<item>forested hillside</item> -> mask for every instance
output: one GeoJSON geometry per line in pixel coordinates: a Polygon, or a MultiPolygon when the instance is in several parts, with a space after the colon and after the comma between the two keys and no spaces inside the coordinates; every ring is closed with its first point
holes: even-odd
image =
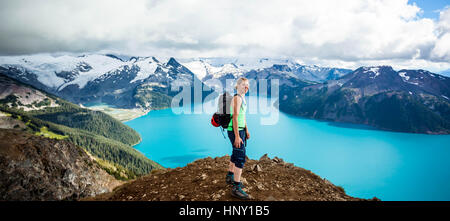
{"type": "Polygon", "coordinates": [[[4,113],[8,117],[24,123],[25,127],[13,126],[17,129],[25,130],[34,134],[43,135],[59,139],[66,139],[75,144],[82,147],[95,157],[98,158],[105,168],[109,168],[109,172],[121,179],[130,179],[140,175],[146,174],[155,168],[161,168],[161,166],[146,157],[130,146],[139,142],[140,138],[139,134],[131,128],[117,120],[102,112],[85,109],[54,96],[38,90],[30,86],[21,83],[0,74],[0,83],[2,87],[0,90],[0,111],[4,113]],[[42,103],[42,101],[47,102],[47,106],[41,104],[39,108],[35,106],[26,103],[42,103]],[[34,94],[39,94],[40,96],[31,97],[34,94]]]}

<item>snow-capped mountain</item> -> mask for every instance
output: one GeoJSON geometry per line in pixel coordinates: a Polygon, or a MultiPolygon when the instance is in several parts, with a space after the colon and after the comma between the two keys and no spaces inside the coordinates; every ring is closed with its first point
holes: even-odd
{"type": "Polygon", "coordinates": [[[199,60],[197,61],[193,61],[185,63],[181,63],[194,73],[197,77],[203,81],[209,79],[218,79],[224,76],[224,75],[228,75],[230,74],[235,78],[239,78],[237,77],[242,76],[243,72],[247,71],[238,67],[233,63],[229,63],[223,64],[219,66],[214,66],[207,62],[203,60],[199,60]]]}
{"type": "Polygon", "coordinates": [[[78,57],[65,55],[56,57],[46,54],[42,55],[35,55],[15,57],[0,57],[0,66],[6,69],[12,69],[17,71],[17,78],[21,78],[26,81],[28,79],[28,75],[33,74],[40,83],[54,90],[59,91],[70,85],[76,85],[79,89],[83,89],[89,82],[96,80],[108,79],[115,75],[120,75],[128,72],[132,77],[130,83],[146,79],[152,74],[154,74],[158,66],[165,66],[153,57],[144,57],[146,58],[132,57],[130,60],[124,61],[119,58],[112,55],[100,55],[96,54],[77,56],[78,57]]]}
{"type": "Polygon", "coordinates": [[[377,66],[373,67],[361,67],[350,73],[336,80],[330,80],[324,83],[304,87],[298,90],[285,91],[280,103],[280,109],[286,112],[306,117],[333,121],[366,124],[382,129],[406,132],[427,133],[439,133],[448,134],[450,130],[450,78],[423,70],[403,70],[395,71],[391,66],[377,66]]]}
{"type": "Polygon", "coordinates": [[[270,67],[262,69],[250,71],[254,73],[248,73],[245,75],[250,75],[259,76],[259,78],[266,78],[270,75],[278,75],[281,81],[292,78],[308,82],[322,82],[339,78],[352,71],[348,69],[329,68],[325,68],[316,66],[308,66],[295,63],[291,63],[289,64],[275,64],[270,67]]]}
{"type": "Polygon", "coordinates": [[[217,58],[183,59],[179,62],[174,58],[169,58],[165,63],[154,57],[133,57],[121,55],[105,54],[88,54],[77,56],[70,55],[54,56],[50,54],[37,54],[35,55],[0,57],[0,71],[4,74],[23,82],[57,95],[76,103],[81,103],[101,101],[124,107],[131,107],[135,105],[135,101],[128,98],[136,95],[136,88],[143,84],[147,86],[139,88],[148,88],[150,84],[154,91],[171,96],[170,86],[177,84],[191,83],[196,79],[200,80],[209,86],[224,86],[227,79],[236,79],[241,76],[256,79],[269,79],[278,78],[282,84],[294,86],[303,81],[316,81],[320,82],[330,79],[335,79],[350,71],[345,69],[325,68],[301,65],[292,60],[286,59],[260,58],[217,58]]]}
{"type": "Polygon", "coordinates": [[[158,87],[162,93],[169,94],[169,85],[177,83],[192,83],[196,77],[191,71],[177,62],[174,58],[170,58],[167,62],[161,62],[154,57],[132,57],[127,61],[113,55],[105,55],[93,54],[78,56],[55,56],[44,54],[42,55],[19,56],[9,57],[0,57],[0,72],[6,75],[18,80],[62,97],[76,103],[82,103],[100,101],[123,107],[133,107],[136,103],[132,98],[136,93],[136,87],[143,84],[153,83],[152,87],[158,87]]]}
{"type": "Polygon", "coordinates": [[[322,67],[314,66],[302,65],[293,60],[287,59],[276,59],[262,58],[258,59],[254,58],[239,59],[221,58],[201,58],[203,59],[185,60],[182,64],[192,71],[197,77],[210,86],[220,85],[224,86],[227,79],[236,79],[242,76],[253,79],[279,79],[281,84],[286,84],[293,87],[296,83],[295,81],[314,82],[323,82],[327,80],[337,79],[352,71],[348,69],[343,69],[322,67]],[[214,80],[218,80],[222,83],[219,84],[214,80]]]}
{"type": "Polygon", "coordinates": [[[289,59],[267,58],[249,58],[245,57],[241,58],[226,58],[216,57],[214,58],[206,58],[184,59],[180,59],[180,62],[184,65],[187,63],[198,61],[209,64],[214,67],[221,67],[225,65],[230,64],[241,71],[246,72],[252,70],[257,70],[266,68],[270,67],[275,64],[280,64],[297,63],[294,61],[289,59]]]}
{"type": "Polygon", "coordinates": [[[196,59],[181,59],[183,65],[192,71],[197,77],[203,81],[207,81],[211,79],[216,79],[220,80],[229,79],[236,79],[239,77],[243,76],[248,72],[254,70],[261,70],[265,68],[268,68],[275,64],[284,64],[292,62],[286,59],[253,58],[200,58],[196,59]]]}
{"type": "Polygon", "coordinates": [[[321,67],[314,65],[310,66],[306,65],[294,64],[289,68],[291,68],[293,73],[299,77],[305,80],[317,82],[324,82],[328,80],[333,80],[341,77],[351,72],[353,70],[340,68],[321,67]]]}
{"type": "Polygon", "coordinates": [[[375,67],[360,67],[353,72],[341,78],[337,81],[342,87],[351,88],[356,88],[361,90],[362,96],[367,96],[386,91],[391,91],[396,90],[401,91],[405,91],[409,93],[424,93],[431,94],[443,98],[450,97],[450,78],[424,70],[406,70],[406,69],[395,71],[391,66],[377,66],[375,67]]]}

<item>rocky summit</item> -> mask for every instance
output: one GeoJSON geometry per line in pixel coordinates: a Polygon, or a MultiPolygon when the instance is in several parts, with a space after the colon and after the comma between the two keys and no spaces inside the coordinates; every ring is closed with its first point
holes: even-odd
{"type": "MultiPolygon", "coordinates": [[[[225,183],[225,179],[230,158],[229,156],[212,158],[210,157],[194,161],[186,166],[173,169],[155,170],[150,174],[124,184],[118,187],[114,191],[93,197],[89,197],[82,200],[107,201],[228,201],[237,200],[230,195],[231,186],[225,183]]],[[[243,171],[242,180],[246,192],[251,196],[251,200],[258,201],[363,201],[367,200],[353,197],[346,194],[343,188],[335,185],[308,170],[295,166],[277,157],[270,159],[266,154],[258,160],[248,159],[243,171]]],[[[369,200],[380,200],[375,197],[369,200]]]]}

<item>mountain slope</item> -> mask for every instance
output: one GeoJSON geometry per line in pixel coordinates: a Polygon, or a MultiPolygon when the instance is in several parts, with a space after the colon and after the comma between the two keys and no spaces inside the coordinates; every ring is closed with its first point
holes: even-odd
{"type": "MultiPolygon", "coordinates": [[[[125,184],[117,188],[113,192],[99,195],[95,197],[89,197],[82,200],[141,201],[224,201],[236,200],[230,196],[231,186],[225,183],[225,178],[229,162],[229,155],[224,157],[208,158],[197,160],[184,167],[166,170],[156,171],[151,174],[125,184]]],[[[277,158],[271,159],[266,155],[257,160],[248,160],[244,168],[242,181],[245,186],[244,190],[252,197],[252,200],[260,201],[264,200],[275,201],[352,201],[359,201],[364,199],[355,198],[347,195],[342,188],[334,185],[328,181],[305,169],[297,167],[290,163],[286,163],[281,159],[277,158]]],[[[375,196],[372,200],[378,200],[375,196]]]]}
{"type": "Polygon", "coordinates": [[[337,80],[328,81],[324,83],[310,86],[284,94],[280,102],[280,110],[297,115],[310,118],[353,123],[366,124],[380,129],[404,132],[439,134],[450,134],[450,105],[448,97],[450,93],[450,78],[442,76],[421,70],[406,70],[394,71],[390,66],[380,66],[378,67],[362,67],[347,75],[337,80]]]}
{"type": "Polygon", "coordinates": [[[86,154],[84,150],[65,140],[57,140],[33,135],[22,131],[9,129],[0,129],[0,200],[28,201],[31,200],[76,200],[85,197],[112,191],[112,189],[121,184],[97,165],[97,163],[86,154]]]}

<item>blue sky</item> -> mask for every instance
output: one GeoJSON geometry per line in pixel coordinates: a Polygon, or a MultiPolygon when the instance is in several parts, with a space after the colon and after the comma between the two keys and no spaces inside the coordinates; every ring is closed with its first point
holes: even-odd
{"type": "Polygon", "coordinates": [[[447,6],[450,6],[450,1],[448,0],[410,0],[409,3],[411,3],[415,2],[417,6],[421,8],[423,10],[423,14],[422,16],[426,18],[431,18],[436,20],[439,19],[439,13],[438,11],[443,9],[447,6]]]}

